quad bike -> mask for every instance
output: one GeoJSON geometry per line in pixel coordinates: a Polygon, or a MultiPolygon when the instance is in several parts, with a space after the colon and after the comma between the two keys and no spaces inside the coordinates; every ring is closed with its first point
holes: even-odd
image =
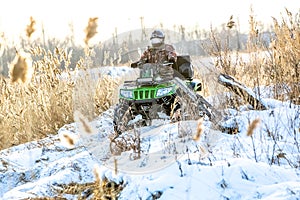
{"type": "Polygon", "coordinates": [[[110,137],[110,150],[113,155],[118,155],[131,149],[135,154],[140,155],[142,143],[139,130],[135,128],[150,126],[153,120],[158,119],[168,120],[171,122],[191,120],[196,120],[200,117],[206,116],[216,125],[218,121],[218,112],[197,92],[202,90],[202,85],[200,81],[193,78],[193,67],[190,60],[190,56],[178,56],[176,63],[141,63],[135,62],[130,65],[134,68],[139,68],[140,72],[139,77],[135,80],[124,82],[119,91],[119,101],[114,110],[114,116],[113,120],[115,133],[110,137]]]}
{"type": "Polygon", "coordinates": [[[196,92],[201,91],[202,87],[201,83],[198,79],[193,79],[193,67],[190,60],[190,56],[178,56],[177,63],[140,63],[136,62],[131,64],[131,67],[138,67],[140,70],[140,74],[138,80],[126,81],[119,91],[119,102],[115,108],[113,121],[114,125],[114,129],[118,136],[122,134],[122,133],[131,129],[136,125],[143,126],[150,125],[153,119],[168,118],[173,121],[180,120],[185,120],[195,118],[199,118],[199,116],[207,115],[211,119],[213,116],[210,110],[213,107],[200,95],[196,92]],[[136,116],[141,116],[139,120],[135,120],[136,116]]]}
{"type": "MultiPolygon", "coordinates": [[[[140,129],[134,129],[134,127],[142,127],[151,125],[152,120],[157,119],[166,119],[172,122],[177,121],[196,120],[200,117],[207,117],[211,124],[211,128],[232,134],[235,134],[236,127],[227,127],[222,124],[223,117],[221,112],[217,110],[198,93],[202,88],[201,81],[193,79],[193,68],[189,56],[178,56],[177,63],[159,63],[155,64],[145,63],[132,63],[131,67],[138,67],[141,71],[138,79],[131,81],[125,81],[119,92],[119,102],[115,107],[113,120],[115,133],[111,138],[110,149],[111,153],[115,155],[119,155],[123,152],[131,150],[139,157],[142,143],[140,129]],[[131,128],[135,131],[130,132],[131,128]]],[[[254,109],[266,109],[263,102],[258,99],[247,87],[237,81],[232,77],[221,73],[218,77],[218,82],[225,86],[238,95],[243,98],[252,105],[254,109]]]]}

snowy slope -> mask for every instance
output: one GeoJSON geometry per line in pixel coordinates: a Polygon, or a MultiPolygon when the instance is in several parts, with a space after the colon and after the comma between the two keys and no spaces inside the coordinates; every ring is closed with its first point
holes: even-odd
{"type": "MultiPolygon", "coordinates": [[[[231,126],[237,123],[239,133],[235,135],[229,135],[210,129],[209,121],[204,121],[204,132],[198,141],[191,140],[197,130],[198,121],[190,121],[171,124],[167,121],[163,121],[142,129],[136,134],[140,134],[142,151],[140,159],[136,159],[136,152],[129,151],[116,156],[111,156],[109,136],[113,133],[112,120],[112,107],[90,123],[98,132],[93,135],[81,135],[77,123],[67,124],[60,129],[57,135],[52,135],[42,140],[31,142],[0,151],[0,199],[26,199],[34,197],[58,197],[57,190],[61,185],[74,182],[81,183],[91,182],[96,180],[92,170],[97,169],[101,176],[117,182],[122,181],[126,184],[118,199],[235,199],[286,199],[295,200],[300,198],[300,151],[299,147],[300,107],[286,102],[279,102],[272,99],[264,98],[265,103],[270,109],[263,111],[257,111],[242,109],[238,111],[231,109],[226,110],[228,117],[224,124],[231,126]],[[68,148],[61,143],[60,139],[65,134],[79,138],[74,147],[68,148]],[[260,119],[260,123],[251,136],[247,136],[247,130],[250,123],[256,119],[260,119]]],[[[78,199],[77,195],[65,195],[65,199],[78,199]]],[[[121,68],[122,72],[126,72],[126,68],[121,68]]]]}

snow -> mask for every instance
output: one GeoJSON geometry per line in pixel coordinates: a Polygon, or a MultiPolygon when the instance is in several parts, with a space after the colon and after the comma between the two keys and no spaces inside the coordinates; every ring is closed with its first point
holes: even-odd
{"type": "MultiPolygon", "coordinates": [[[[262,100],[268,109],[261,111],[242,109],[238,111],[231,109],[225,110],[229,115],[226,120],[222,123],[228,127],[238,124],[238,135],[229,135],[210,128],[210,122],[204,120],[204,131],[199,140],[195,141],[190,138],[196,133],[197,121],[189,121],[170,124],[167,120],[162,121],[151,126],[138,129],[134,134],[140,135],[143,151],[140,159],[136,159],[137,153],[131,150],[115,156],[111,155],[109,135],[113,132],[112,122],[113,106],[90,123],[98,132],[93,135],[87,135],[81,134],[77,123],[67,124],[60,129],[57,135],[50,135],[46,138],[38,141],[34,141],[0,151],[0,198],[4,200],[13,199],[25,199],[37,197],[56,197],[55,188],[61,188],[60,184],[79,183],[87,183],[95,180],[94,169],[102,176],[118,183],[123,181],[126,185],[120,195],[119,199],[151,199],[155,197],[161,199],[234,199],[295,200],[300,198],[300,141],[299,137],[300,119],[300,107],[289,102],[279,102],[266,95],[262,100]],[[73,147],[65,146],[59,139],[65,134],[78,139],[73,147]],[[251,136],[247,136],[247,128],[254,119],[260,119],[260,123],[251,136]]],[[[131,72],[127,67],[112,68],[106,67],[105,73],[114,76],[121,76],[131,72]]],[[[68,199],[78,199],[76,195],[67,194],[63,196],[68,199]]],[[[131,138],[133,133],[124,133],[124,137],[131,138]]]]}

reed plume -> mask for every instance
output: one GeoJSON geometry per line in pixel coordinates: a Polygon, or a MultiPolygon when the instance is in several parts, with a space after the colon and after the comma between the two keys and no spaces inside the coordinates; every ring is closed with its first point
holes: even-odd
{"type": "Polygon", "coordinates": [[[60,141],[62,144],[63,145],[66,147],[71,149],[75,147],[76,142],[78,141],[78,137],[67,132],[60,135],[60,141]]]}
{"type": "Polygon", "coordinates": [[[88,119],[85,117],[83,115],[80,111],[76,110],[74,113],[74,118],[77,123],[78,123],[80,132],[84,134],[92,134],[96,132],[94,129],[89,123],[88,119]]]}
{"type": "Polygon", "coordinates": [[[226,25],[227,28],[231,29],[235,26],[235,22],[233,20],[233,15],[231,15],[229,20],[226,25]]]}
{"type": "Polygon", "coordinates": [[[27,24],[26,32],[26,36],[29,38],[31,38],[32,35],[35,31],[36,30],[35,27],[36,22],[32,16],[30,18],[30,22],[28,26],[27,24]]]}
{"type": "Polygon", "coordinates": [[[32,61],[30,57],[24,53],[18,53],[17,51],[17,54],[14,60],[11,64],[10,71],[10,77],[12,82],[20,82],[25,83],[29,82],[32,76],[33,69],[32,68],[32,61]]]}
{"type": "Polygon", "coordinates": [[[98,17],[93,17],[95,18],[89,18],[88,26],[87,26],[85,30],[86,36],[84,41],[87,46],[89,41],[89,40],[97,34],[97,30],[98,24],[97,25],[98,19],[98,17]]]}
{"type": "Polygon", "coordinates": [[[254,132],[254,130],[258,127],[260,123],[260,119],[258,118],[253,121],[252,122],[249,126],[247,130],[247,136],[252,136],[254,132]]]}
{"type": "Polygon", "coordinates": [[[95,179],[95,183],[96,183],[100,185],[100,184],[102,177],[100,172],[99,167],[98,165],[95,165],[93,169],[93,173],[95,177],[96,181],[95,179]]]}
{"type": "Polygon", "coordinates": [[[203,133],[204,132],[203,117],[202,117],[198,120],[197,125],[197,131],[193,138],[194,141],[198,141],[203,133]]]}

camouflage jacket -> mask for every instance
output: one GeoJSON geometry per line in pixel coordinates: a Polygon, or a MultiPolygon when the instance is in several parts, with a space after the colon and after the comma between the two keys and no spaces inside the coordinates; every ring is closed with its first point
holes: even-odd
{"type": "Polygon", "coordinates": [[[173,46],[168,44],[165,44],[158,48],[148,47],[146,51],[144,51],[141,57],[141,61],[142,61],[145,63],[155,63],[172,62],[176,62],[177,58],[177,55],[173,46]]]}

